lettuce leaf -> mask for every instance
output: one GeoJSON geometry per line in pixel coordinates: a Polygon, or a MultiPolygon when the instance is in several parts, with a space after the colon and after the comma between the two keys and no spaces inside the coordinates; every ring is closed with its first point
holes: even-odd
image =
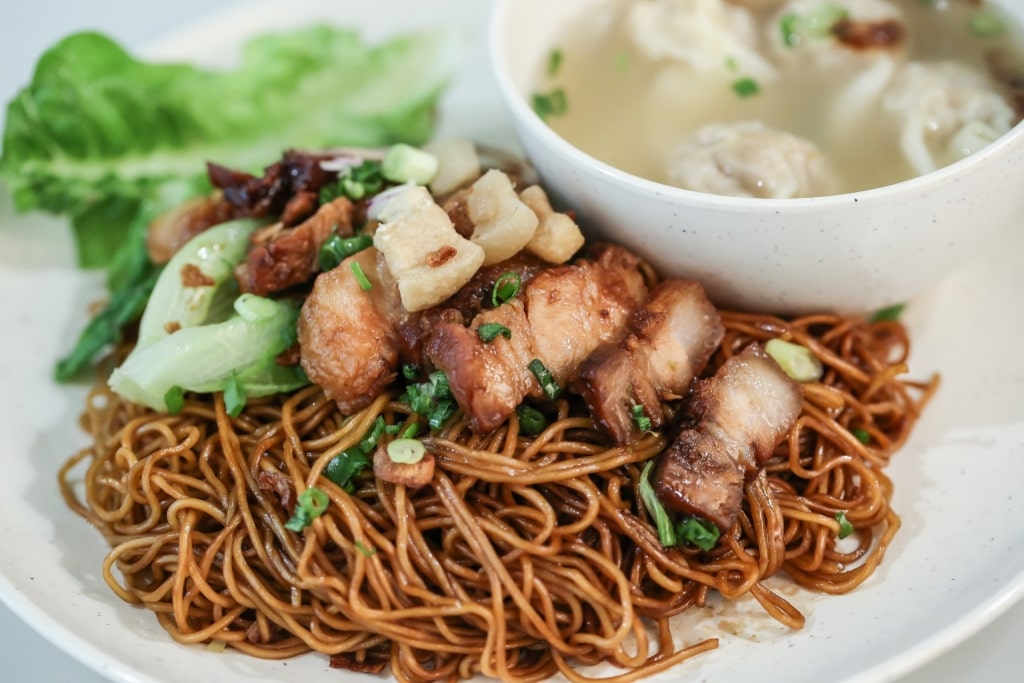
{"type": "Polygon", "coordinates": [[[288,33],[258,36],[244,47],[239,66],[222,72],[184,64],[156,64],[137,60],[111,39],[94,32],[75,33],[56,44],[40,58],[30,84],[8,104],[0,173],[11,189],[18,210],[40,210],[70,216],[74,228],[82,267],[107,267],[126,237],[131,215],[165,183],[186,181],[201,186],[206,160],[253,170],[277,157],[284,148],[385,145],[397,142],[422,143],[432,130],[436,100],[457,66],[461,48],[454,32],[439,31],[405,35],[371,47],[350,30],[318,26],[288,33]]]}
{"type": "Polygon", "coordinates": [[[209,192],[206,161],[254,171],[278,158],[283,149],[423,143],[433,129],[437,99],[456,70],[462,46],[455,31],[437,30],[399,36],[377,45],[367,45],[351,30],[317,26],[289,32],[258,36],[244,46],[239,64],[230,70],[203,69],[189,64],[150,63],[136,59],[111,39],[94,32],[74,33],[58,43],[41,56],[30,83],[8,105],[0,158],[0,178],[10,188],[19,211],[39,210],[66,216],[71,221],[81,268],[107,268],[108,305],[90,324],[55,370],[58,381],[73,379],[104,347],[120,339],[123,327],[139,318],[160,271],[145,254],[146,230],[151,219],[191,197],[209,192]]]}

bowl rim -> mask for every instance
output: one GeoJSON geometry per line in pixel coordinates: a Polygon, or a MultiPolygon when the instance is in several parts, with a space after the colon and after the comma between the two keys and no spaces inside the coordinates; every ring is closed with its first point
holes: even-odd
{"type": "Polygon", "coordinates": [[[630,191],[652,198],[669,199],[677,203],[700,207],[753,213],[787,211],[792,212],[817,211],[849,205],[855,203],[862,205],[884,202],[923,191],[934,192],[938,186],[957,182],[993,157],[1003,154],[1008,147],[1019,144],[1024,137],[1024,118],[987,146],[968,156],[930,172],[887,185],[837,194],[797,198],[765,198],[719,195],[681,188],[641,177],[617,168],[588,154],[558,134],[529,107],[524,96],[514,84],[506,55],[509,36],[506,30],[508,16],[521,1],[513,0],[494,0],[487,27],[487,46],[491,70],[506,106],[515,121],[542,144],[568,160],[572,165],[630,191]]]}

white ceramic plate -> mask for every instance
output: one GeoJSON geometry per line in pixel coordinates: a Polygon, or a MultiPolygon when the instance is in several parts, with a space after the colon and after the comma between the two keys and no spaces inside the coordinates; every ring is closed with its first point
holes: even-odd
{"type": "MultiPolygon", "coordinates": [[[[894,503],[905,522],[879,573],[852,595],[828,598],[785,589],[786,596],[809,615],[804,631],[791,634],[747,604],[712,607],[679,623],[678,639],[690,643],[713,635],[721,638],[721,647],[662,677],[732,683],[766,678],[796,683],[889,681],[952,646],[998,615],[1024,592],[1024,417],[1024,357],[1018,350],[1024,327],[1018,296],[1024,288],[1024,274],[1016,256],[1024,247],[1022,230],[1015,230],[931,294],[911,304],[906,315],[916,344],[912,372],[920,377],[937,370],[943,374],[943,388],[890,470],[897,484],[894,503]]],[[[65,508],[56,489],[55,472],[64,458],[84,442],[75,425],[86,388],[57,386],[49,379],[53,361],[67,349],[85,320],[84,306],[98,293],[97,281],[74,270],[71,246],[64,224],[53,219],[15,217],[5,192],[0,202],[0,284],[6,328],[0,340],[0,453],[5,466],[0,482],[0,598],[32,626],[87,665],[114,680],[144,683],[302,680],[356,683],[368,678],[329,669],[325,657],[310,655],[275,664],[173,644],[148,612],[121,604],[104,585],[98,571],[105,548],[100,536],[65,508]]],[[[152,55],[221,61],[245,34],[320,17],[362,27],[371,38],[423,24],[456,22],[465,25],[474,43],[465,71],[443,104],[442,131],[507,146],[514,144],[488,73],[482,37],[488,2],[451,0],[425,2],[326,0],[317,2],[259,5],[215,16],[153,47],[152,55]]]]}

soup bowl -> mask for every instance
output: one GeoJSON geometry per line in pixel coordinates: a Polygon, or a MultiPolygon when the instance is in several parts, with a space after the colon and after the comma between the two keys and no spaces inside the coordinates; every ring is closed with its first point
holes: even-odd
{"type": "MultiPolygon", "coordinates": [[[[1020,123],[992,144],[948,166],[899,183],[851,193],[801,199],[765,199],[714,195],[668,186],[624,172],[581,151],[554,132],[530,107],[530,95],[558,37],[570,20],[603,0],[497,0],[492,11],[489,40],[493,71],[521,145],[557,204],[575,211],[588,237],[622,243],[650,262],[663,275],[698,279],[716,303],[745,310],[793,314],[823,311],[846,313],[866,312],[912,299],[932,288],[1018,220],[1024,205],[1024,127],[1020,123]]],[[[1024,21],[1024,0],[1004,0],[1002,4],[1016,20],[1024,21]]]]}

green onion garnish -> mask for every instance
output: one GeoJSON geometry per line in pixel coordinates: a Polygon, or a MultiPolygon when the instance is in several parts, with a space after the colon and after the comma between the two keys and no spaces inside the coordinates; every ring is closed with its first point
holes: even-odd
{"type": "Polygon", "coordinates": [[[238,379],[237,373],[233,371],[227,381],[223,394],[226,412],[233,418],[239,416],[245,407],[247,400],[247,396],[245,388],[238,379]]]}
{"type": "Polygon", "coordinates": [[[335,233],[330,236],[321,247],[318,253],[318,260],[321,271],[327,271],[333,269],[346,258],[371,246],[373,242],[371,235],[362,234],[345,238],[335,233]]]}
{"type": "Polygon", "coordinates": [[[720,535],[720,531],[715,525],[696,516],[690,516],[678,523],[675,530],[677,538],[680,542],[693,545],[705,551],[709,551],[716,545],[720,535]]]}
{"type": "Polygon", "coordinates": [[[421,441],[411,438],[402,438],[391,441],[387,446],[386,450],[388,457],[394,462],[400,464],[414,464],[420,462],[426,453],[426,449],[424,445],[421,441]]]}
{"type": "Polygon", "coordinates": [[[739,97],[744,98],[755,95],[760,92],[760,88],[758,84],[754,79],[747,77],[736,80],[732,84],[732,89],[739,97]]]}
{"type": "Polygon", "coordinates": [[[521,405],[516,410],[521,430],[530,435],[536,436],[542,432],[547,426],[547,420],[543,413],[534,407],[525,405],[521,405]]]}
{"type": "Polygon", "coordinates": [[[998,36],[1005,32],[1005,26],[1002,20],[998,16],[985,12],[980,12],[970,17],[968,22],[969,28],[972,34],[978,37],[987,38],[998,36]]]}
{"type": "Polygon", "coordinates": [[[354,261],[351,264],[351,269],[360,287],[364,291],[370,291],[372,288],[372,284],[362,269],[362,268],[358,262],[354,261]]]}
{"type": "Polygon", "coordinates": [[[559,396],[562,390],[555,381],[550,371],[546,368],[541,360],[534,359],[529,363],[528,368],[537,380],[541,387],[546,397],[553,400],[559,396]]]}
{"type": "Polygon", "coordinates": [[[426,382],[409,384],[400,399],[408,404],[413,411],[427,419],[428,426],[432,429],[440,429],[444,423],[455,411],[455,405],[447,377],[442,369],[431,373],[426,382]]]}
{"type": "Polygon", "coordinates": [[[388,428],[383,416],[378,416],[361,441],[356,445],[335,456],[327,465],[324,470],[324,476],[337,485],[350,492],[352,488],[351,480],[370,465],[369,455],[376,446],[381,436],[388,428]]]}
{"type": "Polygon", "coordinates": [[[824,367],[821,361],[810,350],[802,345],[775,338],[770,340],[765,344],[764,349],[774,359],[790,378],[798,382],[809,382],[819,380],[823,375],[824,367]]]}
{"type": "Polygon", "coordinates": [[[415,381],[419,375],[419,369],[415,364],[409,363],[402,364],[402,372],[403,378],[407,381],[415,381]]]}
{"type": "Polygon", "coordinates": [[[869,317],[869,323],[884,322],[893,322],[899,320],[905,307],[905,303],[899,303],[880,309],[869,317]]]}
{"type": "Polygon", "coordinates": [[[488,343],[492,342],[499,335],[503,336],[507,339],[511,339],[512,334],[509,328],[499,323],[486,323],[481,325],[476,329],[479,337],[483,342],[488,343]]]}
{"type": "Polygon", "coordinates": [[[168,415],[178,415],[183,409],[185,404],[184,391],[182,387],[175,385],[165,393],[164,400],[168,415]]]}
{"type": "Polygon", "coordinates": [[[547,65],[547,74],[548,78],[556,76],[562,64],[564,57],[562,50],[555,48],[549,54],[547,65]]]}
{"type": "Polygon", "coordinates": [[[285,527],[290,530],[300,532],[311,524],[313,520],[322,515],[329,505],[330,500],[327,494],[317,487],[310,487],[302,492],[298,497],[296,506],[292,517],[286,522],[285,527]]]}
{"type": "Polygon", "coordinates": [[[647,462],[642,471],[639,482],[639,495],[649,513],[654,520],[659,540],[663,547],[670,547],[677,544],[676,534],[671,519],[658,498],[649,480],[650,472],[654,464],[654,459],[647,462]]]}
{"type": "Polygon", "coordinates": [[[371,160],[365,160],[360,164],[340,173],[338,179],[334,185],[325,186],[320,192],[319,197],[321,204],[326,204],[341,196],[356,200],[379,193],[385,185],[385,180],[382,174],[381,161],[371,160]]]}
{"type": "Polygon", "coordinates": [[[361,554],[366,557],[372,557],[376,553],[376,549],[365,546],[360,540],[356,540],[354,544],[355,548],[361,554]]]}
{"type": "Polygon", "coordinates": [[[835,513],[835,518],[838,522],[840,527],[838,535],[838,539],[844,539],[852,534],[855,530],[853,526],[846,517],[845,512],[841,511],[835,513]]]}
{"type": "Polygon", "coordinates": [[[645,413],[644,406],[641,404],[634,404],[631,408],[631,416],[634,423],[641,432],[647,432],[651,430],[652,426],[651,419],[645,413]]]}
{"type": "Polygon", "coordinates": [[[547,93],[534,93],[531,99],[532,106],[534,110],[541,119],[545,120],[551,117],[564,115],[567,111],[568,106],[567,99],[564,89],[557,88],[547,93]]]}
{"type": "Polygon", "coordinates": [[[506,272],[497,279],[493,287],[491,300],[494,307],[497,307],[513,298],[520,292],[522,285],[521,278],[519,274],[512,272],[506,272]]]}
{"type": "Polygon", "coordinates": [[[865,429],[859,428],[855,428],[850,430],[850,432],[856,439],[862,443],[866,444],[871,441],[871,436],[869,432],[865,429]]]}

